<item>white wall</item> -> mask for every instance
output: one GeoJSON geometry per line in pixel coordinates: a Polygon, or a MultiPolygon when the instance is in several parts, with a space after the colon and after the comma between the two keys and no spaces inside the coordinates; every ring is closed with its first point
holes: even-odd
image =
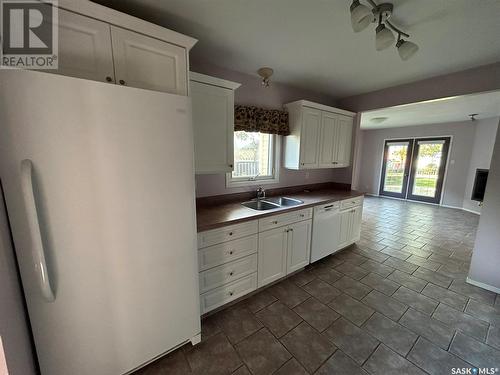
{"type": "Polygon", "coordinates": [[[483,207],[476,238],[469,274],[470,280],[497,292],[500,292],[500,196],[500,132],[497,132],[496,141],[493,153],[483,207]]]}
{"type": "Polygon", "coordinates": [[[384,139],[405,138],[413,138],[433,136],[452,136],[452,140],[447,171],[447,175],[443,192],[442,204],[455,207],[462,207],[467,180],[463,177],[468,174],[474,136],[474,124],[470,121],[462,122],[386,129],[370,130],[363,130],[361,138],[361,153],[359,165],[356,178],[356,188],[371,194],[378,194],[380,179],[384,146],[384,139]]]}
{"type": "MultiPolygon", "coordinates": [[[[2,339],[8,369],[10,375],[28,375],[35,374],[35,369],[22,298],[14,257],[14,252],[11,241],[2,193],[0,189],[0,335],[2,339]]],[[[0,357],[4,354],[0,353],[0,357]]]]}
{"type": "Polygon", "coordinates": [[[470,200],[471,196],[476,172],[476,169],[489,169],[497,132],[499,119],[497,118],[492,118],[490,119],[478,120],[475,124],[475,133],[470,162],[463,204],[463,208],[472,212],[481,213],[481,208],[478,202],[470,200]]]}

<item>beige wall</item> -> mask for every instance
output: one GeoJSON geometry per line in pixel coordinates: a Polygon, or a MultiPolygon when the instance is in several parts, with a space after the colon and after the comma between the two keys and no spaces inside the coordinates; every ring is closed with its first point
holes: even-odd
{"type": "Polygon", "coordinates": [[[476,237],[476,240],[469,273],[469,279],[480,285],[496,292],[500,294],[500,191],[500,132],[497,132],[489,174],[484,203],[476,237]]]}

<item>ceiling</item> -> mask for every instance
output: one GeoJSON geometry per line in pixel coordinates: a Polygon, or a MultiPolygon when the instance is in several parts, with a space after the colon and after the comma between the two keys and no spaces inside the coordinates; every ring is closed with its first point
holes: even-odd
{"type": "Polygon", "coordinates": [[[363,112],[361,115],[361,128],[365,130],[387,128],[454,122],[457,122],[469,120],[469,114],[477,113],[476,119],[482,119],[500,117],[500,90],[491,92],[445,98],[391,107],[363,112]]]}
{"type": "Polygon", "coordinates": [[[202,61],[254,75],[259,67],[269,66],[275,69],[273,80],[341,98],[500,61],[500,0],[394,0],[394,14],[391,20],[411,35],[411,39],[421,47],[419,53],[406,63],[401,61],[394,47],[380,52],[375,51],[374,32],[375,24],[357,34],[351,30],[349,8],[351,0],[94,0],[100,3],[164,26],[199,39],[191,54],[192,61],[202,61]]]}

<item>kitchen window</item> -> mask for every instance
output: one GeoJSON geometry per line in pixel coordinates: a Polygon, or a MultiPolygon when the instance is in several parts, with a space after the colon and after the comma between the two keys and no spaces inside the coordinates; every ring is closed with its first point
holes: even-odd
{"type": "Polygon", "coordinates": [[[279,180],[278,172],[279,158],[279,136],[270,134],[256,132],[234,131],[234,167],[233,172],[226,175],[226,186],[231,187],[257,185],[269,183],[277,183],[279,180]]]}

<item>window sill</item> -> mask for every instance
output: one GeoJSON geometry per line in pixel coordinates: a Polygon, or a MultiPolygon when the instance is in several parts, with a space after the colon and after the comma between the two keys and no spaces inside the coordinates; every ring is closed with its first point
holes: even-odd
{"type": "Polygon", "coordinates": [[[246,180],[231,180],[231,174],[227,173],[229,174],[226,174],[226,188],[241,187],[253,186],[257,186],[271,184],[275,184],[279,183],[279,177],[270,178],[266,179],[246,180]]]}

